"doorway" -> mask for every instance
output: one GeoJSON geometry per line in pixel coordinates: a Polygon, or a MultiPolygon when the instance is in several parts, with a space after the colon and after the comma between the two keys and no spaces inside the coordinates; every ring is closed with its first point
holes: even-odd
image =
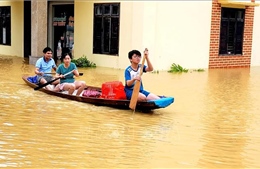
{"type": "Polygon", "coordinates": [[[24,1],[24,57],[30,58],[29,57],[31,54],[31,1],[29,0],[28,1],[24,1]]]}
{"type": "Polygon", "coordinates": [[[52,3],[48,6],[50,7],[49,20],[50,24],[49,25],[50,34],[49,32],[49,39],[48,41],[53,50],[53,56],[55,61],[56,61],[60,60],[62,53],[66,53],[70,52],[73,53],[74,47],[74,4],[68,4],[52,3]]]}

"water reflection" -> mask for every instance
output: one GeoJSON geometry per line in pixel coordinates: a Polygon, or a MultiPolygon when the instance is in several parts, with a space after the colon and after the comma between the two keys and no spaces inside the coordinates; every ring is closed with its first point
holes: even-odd
{"type": "MultiPolygon", "coordinates": [[[[34,66],[28,64],[28,60],[21,58],[0,56],[0,79],[0,167],[43,168],[73,168],[108,167],[127,168],[131,167],[146,168],[156,167],[179,168],[193,167],[217,168],[221,167],[242,168],[260,167],[259,157],[260,139],[259,121],[260,67],[241,69],[206,70],[205,72],[192,72],[181,74],[172,74],[165,72],[143,74],[145,88],[152,92],[175,97],[175,103],[169,107],[146,114],[124,110],[119,110],[111,108],[94,106],[48,95],[39,91],[35,91],[26,85],[21,78],[23,74],[33,74],[34,66]]],[[[79,68],[85,74],[78,79],[84,80],[91,85],[100,85],[105,81],[124,80],[124,70],[104,68],[79,68]]]]}
{"type": "Polygon", "coordinates": [[[199,162],[200,166],[219,167],[239,167],[243,168],[246,167],[244,163],[244,149],[248,139],[247,133],[248,125],[250,121],[250,117],[247,112],[250,112],[250,98],[248,90],[250,73],[250,69],[232,69],[228,70],[210,70],[208,73],[208,94],[205,96],[206,110],[202,115],[202,119],[206,133],[200,138],[205,142],[201,150],[203,154],[199,162]]]}

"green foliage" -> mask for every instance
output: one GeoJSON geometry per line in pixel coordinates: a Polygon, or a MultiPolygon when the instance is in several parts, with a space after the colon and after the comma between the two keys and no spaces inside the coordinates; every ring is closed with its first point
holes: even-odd
{"type": "Polygon", "coordinates": [[[188,69],[186,69],[181,66],[177,64],[173,63],[171,66],[171,68],[168,72],[172,73],[175,72],[188,72],[188,69]]]}
{"type": "Polygon", "coordinates": [[[72,59],[71,62],[75,63],[77,67],[96,67],[96,64],[92,62],[89,61],[85,55],[83,55],[83,56],[77,59],[72,59]]]}
{"type": "Polygon", "coordinates": [[[150,73],[152,73],[159,74],[159,70],[155,70],[150,73]]]}
{"type": "Polygon", "coordinates": [[[193,71],[202,72],[206,70],[203,69],[197,69],[193,71]]]}

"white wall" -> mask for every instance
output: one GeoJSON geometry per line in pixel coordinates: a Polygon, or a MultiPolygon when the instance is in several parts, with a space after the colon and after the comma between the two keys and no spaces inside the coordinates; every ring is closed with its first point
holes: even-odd
{"type": "Polygon", "coordinates": [[[209,55],[210,39],[211,17],[211,13],[212,1],[194,1],[196,2],[188,1],[170,1],[168,2],[158,3],[157,18],[157,42],[156,46],[158,51],[157,54],[157,63],[156,67],[159,69],[165,69],[169,68],[172,63],[180,64],[182,67],[189,68],[207,68],[208,66],[209,55]]]}
{"type": "MultiPolygon", "coordinates": [[[[255,7],[254,19],[253,34],[252,50],[251,61],[251,66],[260,66],[260,31],[259,33],[260,27],[260,7],[255,7]]],[[[260,0],[257,0],[254,2],[259,3],[260,3],[260,0]]]]}
{"type": "Polygon", "coordinates": [[[120,1],[120,30],[119,51],[119,55],[115,56],[92,54],[93,32],[93,4],[97,1],[85,1],[75,0],[75,7],[75,33],[75,56],[79,57],[86,53],[88,58],[99,66],[123,69],[130,64],[127,56],[129,51],[133,49],[140,50],[142,53],[146,46],[150,52],[150,58],[153,64],[155,70],[169,70],[172,63],[180,64],[183,68],[208,68],[211,20],[211,15],[212,1],[136,1],[120,1]]]}
{"type": "Polygon", "coordinates": [[[143,51],[145,47],[148,47],[150,54],[150,58],[156,70],[169,70],[172,63],[180,64],[182,66],[186,68],[208,68],[210,38],[211,18],[211,14],[212,2],[210,1],[202,2],[204,1],[194,1],[196,2],[188,1],[150,1],[146,2],[135,2],[133,5],[133,10],[132,45],[131,43],[132,48],[136,48],[143,51]],[[139,10],[144,11],[140,14],[139,10]]]}
{"type": "Polygon", "coordinates": [[[23,24],[23,1],[0,1],[0,6],[11,6],[11,46],[5,45],[1,45],[0,43],[0,54],[5,55],[9,55],[23,57],[23,29],[24,31],[23,24]]]}

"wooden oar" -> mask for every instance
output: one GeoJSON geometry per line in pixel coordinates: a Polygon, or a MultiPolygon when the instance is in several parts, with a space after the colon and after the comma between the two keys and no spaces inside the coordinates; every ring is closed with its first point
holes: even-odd
{"type": "MultiPolygon", "coordinates": [[[[48,73],[43,73],[46,74],[57,74],[54,72],[50,72],[48,73]]],[[[79,76],[82,76],[83,74],[84,73],[79,73],[79,76]]]]}
{"type": "Polygon", "coordinates": [[[46,74],[57,74],[54,72],[45,72],[47,73],[43,73],[46,74]]]}
{"type": "MultiPolygon", "coordinates": [[[[61,79],[61,77],[57,77],[59,78],[56,78],[44,84],[38,86],[34,88],[34,90],[38,90],[50,84],[59,79],[61,79]]],[[[66,76],[74,71],[75,69],[71,71],[63,75],[66,76]]]]}
{"type": "MultiPolygon", "coordinates": [[[[141,81],[137,80],[136,79],[135,84],[132,94],[129,106],[130,109],[135,110],[137,101],[138,100],[139,90],[140,92],[141,81]]],[[[144,64],[146,56],[144,56],[142,60],[142,64],[140,70],[140,76],[142,75],[143,71],[144,64]]],[[[147,50],[146,48],[145,50],[147,50]]]]}

